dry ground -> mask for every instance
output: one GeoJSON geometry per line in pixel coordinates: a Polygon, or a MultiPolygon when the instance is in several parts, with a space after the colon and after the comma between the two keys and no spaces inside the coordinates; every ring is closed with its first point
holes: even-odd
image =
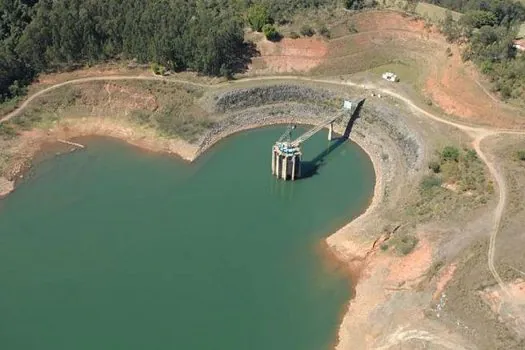
{"type": "MultiPolygon", "coordinates": [[[[517,128],[525,126],[524,112],[500,102],[488,85],[471,64],[462,62],[459,47],[448,43],[436,29],[427,25],[423,21],[395,11],[371,11],[353,14],[345,14],[321,13],[319,21],[327,23],[333,34],[330,40],[321,37],[293,39],[286,38],[276,43],[269,42],[260,35],[253,35],[249,37],[256,42],[261,55],[253,60],[252,69],[248,74],[256,75],[267,74],[297,73],[330,76],[354,74],[390,64],[403,64],[418,72],[416,76],[410,76],[406,83],[416,91],[421,93],[448,114],[467,123],[486,125],[501,128],[517,128]],[[348,29],[351,24],[357,32],[352,34],[348,29]],[[446,54],[449,47],[452,54],[446,54]]],[[[375,79],[380,76],[376,72],[375,79]]]]}

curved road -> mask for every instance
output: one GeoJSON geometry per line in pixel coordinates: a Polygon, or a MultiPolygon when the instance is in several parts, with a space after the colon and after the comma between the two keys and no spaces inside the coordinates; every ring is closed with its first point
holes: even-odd
{"type": "MultiPolygon", "coordinates": [[[[98,76],[75,79],[56,84],[46,88],[30,96],[15,110],[0,118],[0,122],[6,121],[18,115],[29,106],[33,100],[51,91],[67,85],[77,84],[96,81],[106,81],[129,80],[164,81],[210,88],[231,85],[249,81],[292,80],[315,82],[336,85],[342,85],[375,90],[392,97],[403,102],[413,110],[428,118],[464,131],[474,139],[473,146],[480,158],[487,166],[499,189],[499,200],[494,212],[494,222],[490,238],[487,262],[490,271],[505,295],[511,300],[511,294],[495,268],[494,262],[496,247],[496,241],[505,207],[507,194],[507,189],[504,176],[499,172],[496,166],[483,152],[481,148],[481,142],[488,136],[503,134],[510,134],[525,135],[525,130],[494,129],[490,128],[471,126],[461,123],[445,119],[429,112],[418,106],[410,99],[392,90],[380,87],[374,84],[359,84],[348,80],[344,81],[311,78],[295,76],[274,76],[247,78],[216,84],[203,84],[180,79],[174,79],[152,76],[98,76]]],[[[525,320],[521,320],[521,324],[525,324],[525,320]]]]}

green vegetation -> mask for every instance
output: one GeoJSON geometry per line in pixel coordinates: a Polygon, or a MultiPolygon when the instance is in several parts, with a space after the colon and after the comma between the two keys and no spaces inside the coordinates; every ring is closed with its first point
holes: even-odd
{"type": "Polygon", "coordinates": [[[423,221],[434,218],[448,217],[471,209],[486,202],[489,194],[493,191],[492,184],[486,180],[484,166],[474,150],[466,149],[461,150],[452,146],[446,146],[437,154],[436,159],[428,163],[429,172],[421,181],[419,188],[419,197],[407,207],[409,214],[419,217],[423,221]]]}
{"type": "Polygon", "coordinates": [[[355,23],[351,22],[350,24],[349,22],[348,28],[348,32],[354,34],[354,33],[358,33],[358,31],[355,25],[355,23]]]}
{"type": "Polygon", "coordinates": [[[297,33],[293,31],[290,33],[290,38],[295,39],[301,38],[299,37],[301,36],[297,33]]]}
{"type": "Polygon", "coordinates": [[[444,20],[449,13],[456,22],[461,18],[462,14],[458,12],[452,11],[448,9],[438,6],[427,3],[419,2],[415,7],[415,13],[416,13],[424,18],[433,22],[434,23],[439,23],[444,20]]]}
{"type": "Polygon", "coordinates": [[[166,71],[165,67],[162,66],[157,63],[152,63],[151,68],[153,73],[157,75],[164,75],[166,71]]]}
{"type": "Polygon", "coordinates": [[[430,169],[436,174],[440,172],[441,170],[441,166],[439,162],[435,161],[431,161],[429,164],[429,169],[430,169]]]}
{"type": "Polygon", "coordinates": [[[266,24],[270,24],[270,16],[267,7],[260,4],[255,4],[250,7],[248,11],[247,18],[252,30],[259,32],[261,32],[266,24]]]}
{"type": "Polygon", "coordinates": [[[482,72],[488,76],[493,84],[494,90],[500,93],[503,98],[507,99],[511,98],[523,101],[525,97],[525,55],[520,55],[513,46],[513,40],[518,37],[519,26],[525,19],[525,6],[521,3],[511,0],[467,0],[463,1],[447,0],[432,0],[427,2],[446,7],[446,8],[464,13],[460,20],[454,19],[451,13],[447,13],[441,25],[441,29],[450,42],[467,42],[468,44],[462,55],[463,60],[471,60],[479,66],[482,72]]]}
{"type": "Polygon", "coordinates": [[[264,34],[267,39],[272,41],[276,41],[280,39],[280,35],[274,25],[270,24],[265,24],[262,29],[264,34]]]}
{"type": "Polygon", "coordinates": [[[383,251],[387,251],[391,246],[395,252],[399,255],[407,255],[411,253],[416,246],[419,241],[417,237],[413,235],[406,234],[404,235],[396,235],[390,239],[386,242],[380,245],[380,249],[383,251]]]}
{"type": "Polygon", "coordinates": [[[314,35],[315,33],[315,31],[311,26],[307,25],[303,25],[300,31],[301,35],[310,37],[314,35]]]}
{"type": "Polygon", "coordinates": [[[440,177],[433,175],[426,175],[421,182],[420,187],[422,191],[428,191],[434,188],[435,187],[440,187],[442,183],[442,179],[440,177]]]}
{"type": "Polygon", "coordinates": [[[167,0],[163,1],[147,0],[2,0],[0,4],[0,102],[25,94],[25,88],[39,72],[76,68],[112,59],[135,59],[141,63],[155,63],[152,67],[157,74],[162,74],[162,68],[171,71],[190,70],[213,76],[229,76],[246,68],[253,53],[253,45],[244,42],[244,28],[247,23],[260,32],[266,24],[286,22],[297,10],[332,4],[337,0],[292,0],[288,1],[272,0],[241,1],[237,0],[167,0]]]}
{"type": "Polygon", "coordinates": [[[318,32],[320,35],[328,39],[331,37],[331,33],[329,29],[325,26],[327,25],[323,25],[319,28],[318,32]]]}
{"type": "Polygon", "coordinates": [[[199,135],[204,131],[212,127],[214,122],[206,118],[196,118],[187,115],[185,110],[175,103],[164,108],[153,116],[152,121],[163,135],[170,137],[174,136],[178,136],[190,142],[194,142],[199,135]]]}
{"type": "Polygon", "coordinates": [[[5,140],[11,139],[17,136],[17,132],[13,125],[7,122],[1,122],[0,125],[0,137],[5,140]]]}
{"type": "Polygon", "coordinates": [[[455,147],[451,146],[447,146],[442,150],[441,154],[442,162],[454,161],[457,162],[459,158],[459,151],[460,150],[455,147]]]}
{"type": "Polygon", "coordinates": [[[521,150],[517,151],[517,158],[521,161],[525,161],[525,150],[521,150]]]}
{"type": "Polygon", "coordinates": [[[367,7],[371,7],[375,5],[375,1],[371,0],[345,0],[344,4],[347,9],[354,10],[360,10],[367,7]]]}

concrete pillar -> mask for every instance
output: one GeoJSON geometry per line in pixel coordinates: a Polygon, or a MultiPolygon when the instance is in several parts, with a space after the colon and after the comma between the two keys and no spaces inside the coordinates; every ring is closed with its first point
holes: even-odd
{"type": "Polygon", "coordinates": [[[332,139],[333,127],[333,123],[330,123],[329,127],[328,140],[331,141],[332,139]]]}
{"type": "Polygon", "coordinates": [[[294,156],[292,160],[292,167],[291,180],[294,181],[295,179],[296,163],[296,158],[298,157],[294,156]]]}
{"type": "Polygon", "coordinates": [[[288,157],[284,156],[283,159],[283,164],[282,179],[285,180],[287,179],[287,169],[288,161],[288,157]]]}
{"type": "Polygon", "coordinates": [[[299,161],[299,165],[297,177],[300,178],[301,176],[302,160],[300,154],[298,157],[299,161]]]}
{"type": "Polygon", "coordinates": [[[272,166],[271,164],[272,175],[275,175],[275,166],[276,156],[275,152],[276,153],[274,149],[272,147],[272,166]]]}
{"type": "Polygon", "coordinates": [[[276,173],[275,173],[278,178],[280,177],[281,165],[281,157],[278,153],[276,156],[276,173]]]}

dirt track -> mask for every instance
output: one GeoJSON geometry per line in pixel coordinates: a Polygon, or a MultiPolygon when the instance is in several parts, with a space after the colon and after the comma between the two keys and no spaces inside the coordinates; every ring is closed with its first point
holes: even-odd
{"type": "MultiPolygon", "coordinates": [[[[134,76],[98,76],[72,80],[53,85],[32,95],[15,110],[1,118],[0,122],[7,121],[21,113],[35,99],[51,91],[66,85],[76,84],[96,81],[117,80],[142,80],[163,81],[211,88],[216,87],[234,85],[240,82],[253,81],[286,80],[294,80],[314,82],[337,85],[343,85],[374,90],[390,96],[403,102],[420,115],[454,127],[463,131],[473,138],[473,145],[480,158],[487,166],[499,189],[499,198],[497,206],[494,212],[494,223],[490,238],[490,246],[487,259],[489,269],[500,287],[509,299],[511,295],[497,271],[494,265],[494,259],[496,248],[496,241],[500,226],[501,219],[505,210],[505,206],[507,199],[507,187],[504,177],[498,170],[495,164],[482,150],[481,143],[487,136],[510,133],[514,134],[525,135],[525,130],[521,131],[471,126],[445,119],[429,112],[416,105],[413,101],[392,90],[384,88],[374,84],[360,84],[349,81],[342,81],[291,76],[273,76],[257,78],[247,78],[229,82],[212,85],[197,83],[183,80],[158,77],[134,76]]],[[[446,345],[425,332],[419,332],[415,330],[408,330],[396,335],[392,335],[392,343],[387,348],[401,341],[407,337],[435,342],[444,346],[446,345]]]]}

